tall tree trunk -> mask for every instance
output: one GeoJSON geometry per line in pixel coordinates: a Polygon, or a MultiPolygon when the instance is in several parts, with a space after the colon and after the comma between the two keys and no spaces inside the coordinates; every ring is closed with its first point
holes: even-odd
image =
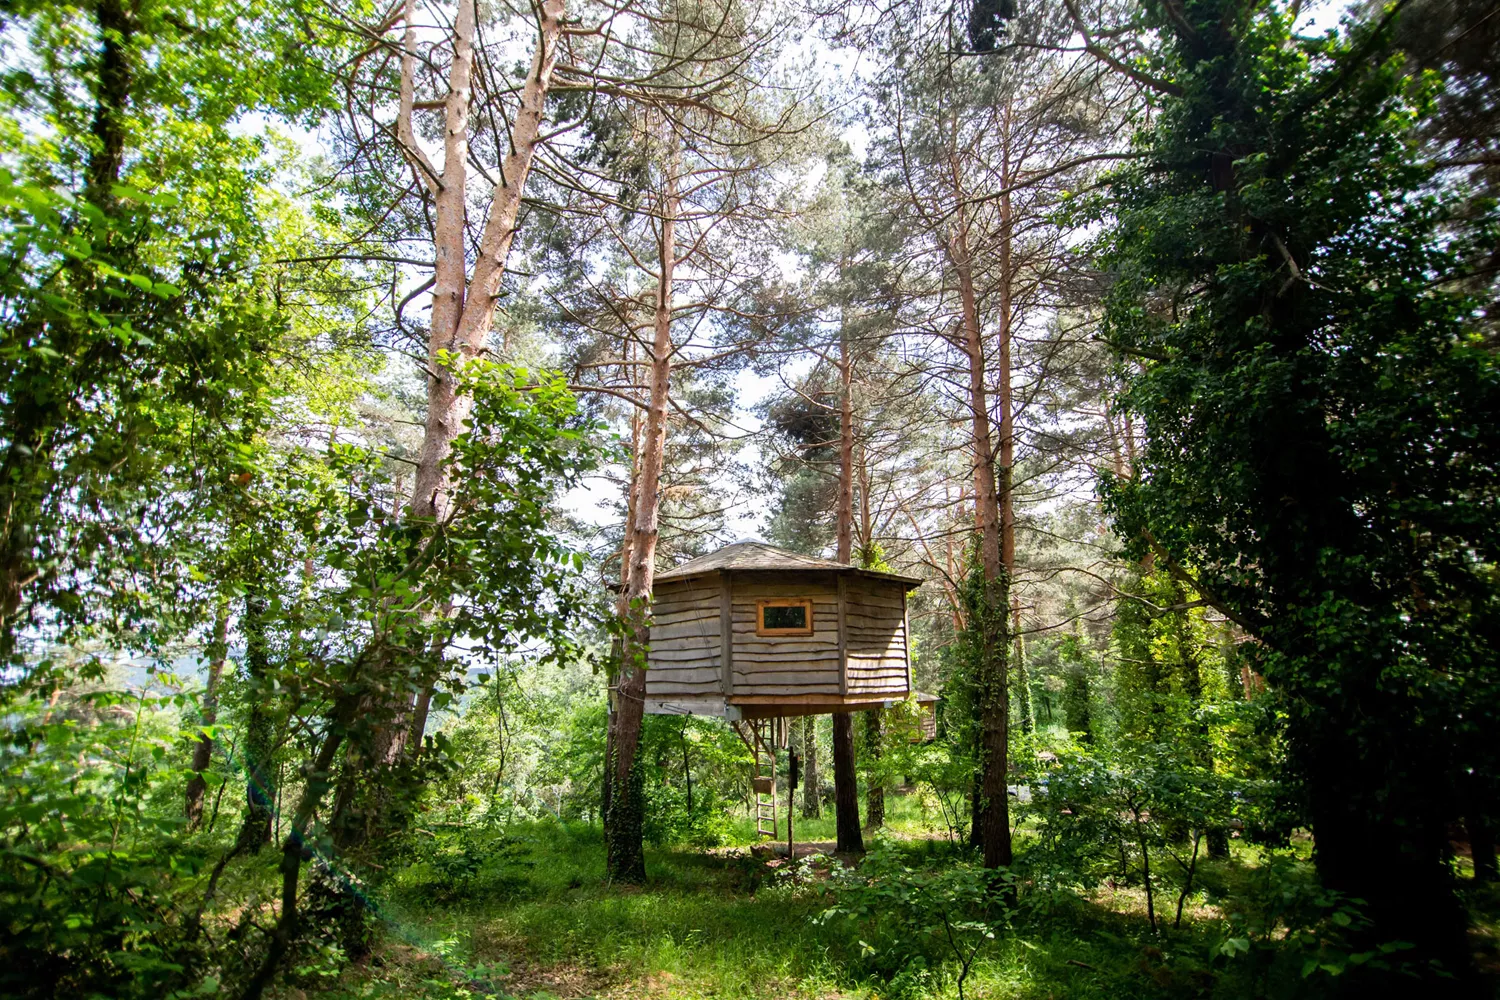
{"type": "Polygon", "coordinates": [[[866,721],[866,746],[867,754],[872,764],[871,774],[867,790],[867,812],[866,825],[872,829],[877,829],[883,826],[885,817],[885,806],[884,789],[875,771],[879,768],[884,732],[882,717],[882,709],[876,709],[864,713],[866,721]]]}
{"type": "MultiPolygon", "coordinates": [[[[199,723],[206,728],[216,724],[219,687],[227,652],[227,634],[229,611],[228,601],[224,600],[220,604],[216,615],[213,638],[209,651],[210,662],[199,723]]],[[[185,814],[189,830],[195,830],[201,825],[203,800],[206,784],[203,774],[211,763],[213,739],[201,733],[195,742],[191,768],[193,775],[185,789],[185,814]]]]}
{"type": "Polygon", "coordinates": [[[803,721],[803,816],[816,818],[821,816],[821,794],[818,761],[817,716],[806,716],[803,721]]]}
{"type": "MultiPolygon", "coordinates": [[[[629,475],[626,487],[626,515],[621,547],[620,587],[617,599],[617,615],[621,623],[628,623],[630,610],[630,575],[634,537],[634,529],[639,493],[641,448],[643,425],[638,409],[633,409],[629,475]]],[[[608,827],[613,790],[615,732],[617,721],[613,704],[610,709],[606,735],[605,760],[601,785],[601,822],[608,827]]],[[[611,690],[616,689],[622,677],[626,661],[623,635],[612,638],[612,654],[607,681],[611,690]]],[[[632,360],[634,340],[633,330],[622,351],[622,357],[628,362],[632,360]]],[[[634,388],[639,389],[635,365],[627,364],[625,372],[634,388]]],[[[605,837],[606,867],[610,864],[610,840],[605,837]]]]}
{"type": "Polygon", "coordinates": [[[672,352],[671,328],[676,257],[676,222],[680,209],[676,175],[676,157],[670,158],[663,184],[658,236],[658,271],[651,360],[651,383],[639,463],[640,469],[634,518],[629,528],[630,563],[625,598],[627,606],[621,672],[611,716],[613,764],[610,805],[606,826],[608,876],[613,880],[638,883],[645,879],[643,844],[643,802],[637,753],[643,718],[651,602],[660,519],[660,481],[664,463],[672,352]]]}
{"type": "Polygon", "coordinates": [[[836,836],[836,850],[840,852],[859,853],[865,850],[860,823],[851,713],[839,712],[832,715],[833,733],[836,836]]]}
{"type": "MultiPolygon", "coordinates": [[[[833,749],[837,850],[844,852],[862,852],[864,847],[859,818],[859,808],[852,721],[847,712],[833,714],[833,749]]],[[[852,387],[852,367],[846,326],[841,323],[839,364],[841,384],[839,500],[837,514],[837,542],[836,561],[848,565],[852,560],[853,510],[853,451],[854,441],[852,387]]]]}
{"type": "MultiPolygon", "coordinates": [[[[449,461],[454,441],[464,431],[472,411],[472,398],[459,391],[460,367],[485,353],[509,253],[516,232],[525,185],[541,135],[547,97],[563,32],[564,0],[543,0],[539,7],[536,41],[498,179],[494,186],[471,272],[468,266],[467,222],[469,133],[473,107],[474,43],[477,27],[476,0],[458,0],[452,31],[441,171],[429,161],[416,140],[413,122],[415,65],[420,42],[415,0],[406,0],[396,130],[401,149],[432,196],[435,256],[427,371],[427,409],[407,513],[415,522],[440,523],[452,515],[449,461]]],[[[403,666],[387,653],[375,685],[389,692],[367,706],[377,720],[366,738],[346,756],[346,776],[341,780],[335,812],[378,812],[379,804],[357,802],[359,784],[380,787],[386,772],[404,757],[421,707],[394,675],[403,666]]],[[[354,821],[342,834],[352,846],[364,825],[354,821]]]]}
{"type": "MultiPolygon", "coordinates": [[[[963,346],[968,359],[976,513],[982,583],[981,606],[968,627],[977,630],[980,651],[976,687],[978,706],[980,771],[976,799],[975,829],[987,868],[1006,866],[1012,861],[1007,784],[1008,762],[1008,694],[1007,687],[1009,583],[1004,556],[1013,556],[1013,545],[1002,532],[1002,521],[1008,525],[1012,519],[1002,515],[997,488],[994,446],[991,430],[985,356],[976,298],[965,211],[960,206],[948,249],[958,277],[962,310],[963,346]]],[[[1009,429],[1008,407],[1002,414],[1002,440],[1009,429]]],[[[1009,471],[1006,467],[1001,471],[1008,497],[1009,471]]],[[[955,172],[955,191],[962,191],[955,172]]]]}
{"type": "Polygon", "coordinates": [[[442,353],[470,362],[486,350],[500,285],[517,226],[524,188],[541,134],[545,106],[563,30],[564,0],[546,0],[541,4],[537,40],[510,136],[510,150],[502,161],[499,182],[495,185],[472,273],[465,282],[466,166],[472,87],[475,0],[460,0],[452,36],[454,44],[445,114],[444,158],[441,176],[429,178],[435,202],[434,232],[436,256],[429,351],[428,408],[409,512],[416,518],[440,520],[448,515],[450,484],[447,463],[454,439],[462,432],[472,409],[472,399],[458,392],[455,374],[438,364],[442,353]]]}

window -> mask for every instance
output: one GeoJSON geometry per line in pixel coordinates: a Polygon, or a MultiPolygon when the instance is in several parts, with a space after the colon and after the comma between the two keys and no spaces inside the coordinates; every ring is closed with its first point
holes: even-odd
{"type": "Polygon", "coordinates": [[[811,599],[775,599],[758,601],[757,606],[757,636],[813,635],[813,611],[811,599]]]}

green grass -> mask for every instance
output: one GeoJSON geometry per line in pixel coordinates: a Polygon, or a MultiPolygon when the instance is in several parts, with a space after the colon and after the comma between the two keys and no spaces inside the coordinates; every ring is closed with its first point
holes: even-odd
{"type": "MultiPolygon", "coordinates": [[[[432,881],[394,879],[385,887],[387,930],[373,963],[347,971],[318,994],[331,1000],[358,997],[658,997],[670,1000],[697,998],[932,998],[956,996],[954,963],[893,968],[882,954],[869,954],[849,927],[812,922],[833,900],[819,881],[792,888],[767,861],[744,850],[649,850],[646,887],[625,889],[603,883],[603,847],[598,828],[547,823],[522,826],[505,874],[466,898],[437,902],[432,881]]],[[[1094,902],[1060,894],[1051,907],[1029,911],[1013,930],[985,948],[964,988],[967,998],[1061,998],[1188,997],[1222,995],[1206,965],[1217,940],[1211,927],[1193,925],[1159,939],[1148,936],[1143,913],[1127,892],[1094,902]]],[[[949,850],[915,796],[900,796],[890,802],[890,841],[915,865],[940,862],[949,850]]],[[[831,819],[808,821],[798,841],[832,839],[831,819]]]]}

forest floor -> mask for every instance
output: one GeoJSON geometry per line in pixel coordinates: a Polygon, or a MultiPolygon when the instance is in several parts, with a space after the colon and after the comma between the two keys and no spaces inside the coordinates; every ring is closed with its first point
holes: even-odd
{"type": "MultiPolygon", "coordinates": [[[[496,850],[509,859],[485,878],[456,878],[419,863],[392,880],[380,908],[385,929],[369,960],[320,975],[314,962],[283,996],[303,1000],[352,1000],[362,998],[565,1000],[571,998],[874,1000],[956,997],[952,962],[942,973],[915,966],[891,971],[856,938],[814,919],[831,905],[827,894],[807,890],[837,859],[804,863],[800,889],[786,877],[784,851],[750,850],[754,834],[745,823],[736,848],[648,850],[646,886],[635,889],[603,883],[603,843],[597,826],[541,823],[512,827],[496,850]]],[[[1150,933],[1142,891],[1107,884],[1086,896],[1058,893],[1056,905],[1028,916],[981,951],[965,985],[965,997],[1070,1000],[1093,998],[1243,996],[1244,980],[1224,977],[1222,911],[1199,897],[1187,903],[1181,929],[1169,930],[1175,900],[1157,896],[1158,914],[1166,913],[1161,934],[1150,933]]],[[[946,857],[951,848],[914,803],[896,799],[884,838],[916,865],[946,857]]],[[[1232,863],[1205,866],[1202,883],[1222,902],[1227,888],[1252,876],[1255,860],[1239,851],[1232,863]]],[[[808,820],[803,848],[832,837],[831,820],[808,820]]]]}

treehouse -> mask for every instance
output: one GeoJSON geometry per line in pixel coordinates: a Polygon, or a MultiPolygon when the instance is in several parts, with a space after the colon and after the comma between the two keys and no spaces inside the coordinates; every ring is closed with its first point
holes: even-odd
{"type": "Polygon", "coordinates": [[[906,595],[921,583],[920,579],[863,569],[754,542],[739,542],[661,573],[655,579],[644,710],[649,714],[711,715],[737,721],[862,711],[904,700],[911,689],[906,595]]]}

